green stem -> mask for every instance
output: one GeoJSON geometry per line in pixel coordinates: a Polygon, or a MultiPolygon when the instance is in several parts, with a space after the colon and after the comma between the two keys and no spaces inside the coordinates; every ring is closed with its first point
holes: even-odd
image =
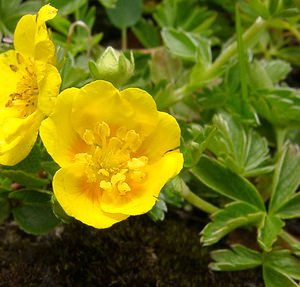
{"type": "Polygon", "coordinates": [[[72,36],[76,27],[81,27],[86,30],[88,34],[87,49],[87,55],[89,58],[92,45],[92,38],[91,31],[88,25],[84,22],[80,20],[79,20],[72,23],[69,28],[66,42],[66,46],[64,54],[65,57],[67,53],[72,39],[72,36]]]}
{"type": "Polygon", "coordinates": [[[181,191],[183,198],[189,202],[189,203],[203,211],[210,214],[214,213],[219,210],[217,207],[200,198],[200,197],[193,193],[185,183],[182,179],[181,184],[181,191]]]}
{"type": "MultiPolygon", "coordinates": [[[[262,19],[263,18],[258,18],[248,29],[243,35],[242,40],[244,44],[245,47],[249,47],[257,41],[261,34],[264,30],[266,26],[267,22],[262,19]]],[[[237,53],[237,43],[235,40],[235,42],[228,46],[220,55],[214,62],[209,70],[209,74],[213,74],[217,71],[237,53]]]]}
{"type": "Polygon", "coordinates": [[[122,40],[121,44],[121,47],[123,51],[127,49],[127,30],[126,28],[122,28],[121,33],[122,33],[121,36],[121,42],[122,40]]]}

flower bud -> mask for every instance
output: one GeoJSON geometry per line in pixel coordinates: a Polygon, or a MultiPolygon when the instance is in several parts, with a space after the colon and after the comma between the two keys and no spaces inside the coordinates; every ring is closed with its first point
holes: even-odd
{"type": "Polygon", "coordinates": [[[99,58],[96,63],[94,61],[90,61],[89,64],[90,71],[92,75],[95,79],[108,81],[112,83],[116,86],[120,86],[126,82],[133,74],[134,70],[134,60],[132,52],[130,55],[130,60],[126,58],[124,54],[116,50],[111,47],[108,47],[99,58]]]}

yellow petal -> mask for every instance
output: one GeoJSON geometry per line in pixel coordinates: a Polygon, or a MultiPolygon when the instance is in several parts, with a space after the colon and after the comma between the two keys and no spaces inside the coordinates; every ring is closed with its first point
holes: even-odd
{"type": "Polygon", "coordinates": [[[14,165],[18,163],[22,160],[28,155],[32,148],[36,140],[38,134],[38,130],[41,122],[44,117],[44,115],[38,111],[35,112],[26,118],[23,119],[11,117],[9,115],[5,110],[1,110],[0,113],[0,164],[5,165],[14,165]]]}
{"type": "Polygon", "coordinates": [[[59,91],[61,82],[61,78],[57,68],[49,64],[46,64],[42,62],[36,61],[35,66],[36,73],[38,80],[39,95],[38,102],[38,107],[45,115],[49,116],[53,111],[59,91]]]}
{"type": "Polygon", "coordinates": [[[36,59],[45,61],[50,63],[54,63],[55,47],[51,40],[50,40],[45,22],[55,17],[58,10],[48,4],[42,7],[39,11],[37,15],[26,15],[21,18],[16,27],[14,35],[14,45],[16,50],[23,53],[36,59]]]}
{"type": "Polygon", "coordinates": [[[118,222],[127,218],[127,215],[119,214],[112,214],[102,211],[100,204],[101,192],[97,184],[87,183],[83,172],[84,166],[80,164],[74,164],[59,170],[54,176],[53,183],[54,193],[58,201],[67,214],[88,225],[98,228],[107,228],[118,222]]]}
{"type": "Polygon", "coordinates": [[[36,17],[35,15],[24,15],[19,21],[16,27],[14,34],[14,46],[16,50],[29,56],[30,56],[34,57],[35,45],[36,21],[35,23],[36,17]]]}
{"type": "Polygon", "coordinates": [[[18,69],[18,64],[16,56],[17,54],[14,50],[10,50],[6,52],[1,54],[0,55],[0,108],[4,108],[9,98],[9,95],[15,92],[16,92],[16,87],[22,75],[18,69]]]}
{"type": "Polygon", "coordinates": [[[73,98],[77,95],[80,94],[80,90],[76,88],[71,88],[65,90],[58,96],[54,113],[53,112],[52,116],[43,121],[40,128],[40,135],[43,142],[48,152],[53,158],[60,166],[64,166],[69,164],[73,162],[76,154],[86,152],[88,147],[86,144],[79,136],[73,128],[73,126],[71,122],[73,98]]]}
{"type": "Polygon", "coordinates": [[[159,112],[159,121],[154,131],[145,139],[140,148],[140,153],[146,155],[151,159],[158,158],[162,156],[168,151],[174,150],[179,147],[180,143],[180,129],[178,124],[174,117],[168,114],[163,112],[159,112]]]}
{"type": "Polygon", "coordinates": [[[182,168],[183,164],[183,155],[177,151],[173,151],[168,153],[159,160],[147,166],[146,173],[146,179],[140,183],[127,182],[132,189],[124,195],[120,195],[116,189],[103,192],[100,204],[102,209],[106,212],[114,213],[118,212],[123,214],[134,215],[142,214],[148,212],[154,205],[162,188],[166,183],[170,179],[178,174],[182,168]]]}
{"type": "Polygon", "coordinates": [[[94,127],[95,123],[104,121],[111,127],[117,127],[124,126],[135,131],[140,134],[145,136],[149,134],[157,124],[158,118],[155,102],[149,94],[139,89],[130,88],[120,92],[110,83],[105,81],[95,81],[86,85],[82,89],[83,94],[74,100],[74,126],[82,135],[86,129],[91,129],[94,127]]]}

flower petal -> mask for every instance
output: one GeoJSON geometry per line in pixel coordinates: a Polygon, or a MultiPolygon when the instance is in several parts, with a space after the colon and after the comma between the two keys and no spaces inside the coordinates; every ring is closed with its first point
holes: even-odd
{"type": "Polygon", "coordinates": [[[142,214],[148,212],[155,204],[161,190],[168,180],[177,175],[183,167],[183,155],[178,151],[174,151],[166,154],[159,160],[149,165],[146,170],[147,178],[142,184],[132,183],[128,182],[132,190],[125,195],[121,195],[115,190],[103,192],[103,194],[100,203],[102,209],[106,212],[114,213],[118,212],[123,214],[134,215],[142,214]]]}
{"type": "Polygon", "coordinates": [[[75,88],[71,88],[65,90],[58,96],[54,113],[53,112],[52,116],[43,121],[40,128],[40,135],[45,146],[48,152],[59,165],[62,166],[68,165],[74,161],[74,157],[77,153],[81,153],[86,152],[88,147],[85,143],[79,136],[73,128],[71,121],[72,115],[72,106],[74,97],[80,94],[80,89],[75,88]]]}
{"type": "Polygon", "coordinates": [[[9,98],[9,95],[15,92],[16,92],[16,87],[22,75],[19,70],[16,55],[18,54],[14,50],[10,50],[6,52],[1,54],[0,55],[0,85],[1,89],[0,94],[0,108],[4,108],[9,98]]]}
{"type": "Polygon", "coordinates": [[[146,155],[151,159],[156,159],[162,156],[167,152],[175,149],[179,147],[180,143],[180,128],[177,122],[174,117],[168,114],[163,112],[159,112],[159,121],[155,129],[144,141],[139,151],[138,152],[142,154],[146,155]]]}
{"type": "Polygon", "coordinates": [[[118,222],[127,218],[127,215],[119,214],[112,214],[104,212],[101,209],[99,201],[101,197],[101,192],[96,184],[87,183],[83,172],[84,166],[80,164],[73,164],[59,170],[54,176],[53,183],[54,193],[58,201],[67,214],[88,225],[98,228],[107,228],[118,222]]]}
{"type": "Polygon", "coordinates": [[[26,157],[30,152],[36,140],[38,134],[38,130],[41,122],[44,117],[44,115],[38,111],[23,119],[11,117],[8,114],[5,110],[0,110],[0,164],[5,165],[15,165],[26,157]]]}
{"type": "Polygon", "coordinates": [[[117,127],[124,126],[129,129],[133,129],[138,133],[146,136],[153,130],[157,123],[158,119],[155,102],[149,94],[139,89],[130,88],[120,92],[109,82],[99,80],[86,85],[82,89],[83,94],[74,100],[74,116],[73,125],[81,135],[86,129],[91,129],[94,127],[95,123],[104,121],[111,127],[117,127]]]}
{"type": "Polygon", "coordinates": [[[43,6],[39,11],[37,15],[26,15],[21,18],[16,27],[14,35],[14,45],[16,50],[25,54],[33,57],[38,60],[42,60],[50,63],[54,63],[55,47],[51,40],[50,40],[45,22],[55,17],[57,13],[57,9],[48,4],[43,6]]]}
{"type": "Polygon", "coordinates": [[[53,111],[59,90],[60,89],[61,79],[60,75],[57,69],[53,66],[49,64],[46,64],[42,62],[36,61],[35,64],[35,69],[38,80],[39,95],[38,102],[38,107],[45,115],[49,116],[53,111]]]}

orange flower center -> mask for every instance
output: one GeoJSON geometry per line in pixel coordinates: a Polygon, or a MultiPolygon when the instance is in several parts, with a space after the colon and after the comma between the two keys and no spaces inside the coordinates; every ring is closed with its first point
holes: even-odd
{"type": "Polygon", "coordinates": [[[89,182],[98,182],[101,189],[105,191],[116,189],[120,195],[125,195],[126,193],[131,191],[131,184],[143,181],[146,175],[144,170],[148,163],[148,159],[146,156],[134,157],[134,153],[137,151],[141,144],[141,137],[133,130],[129,130],[125,127],[121,127],[117,129],[114,135],[111,134],[111,130],[107,123],[103,122],[97,124],[93,130],[87,129],[83,135],[83,139],[91,148],[92,153],[80,153],[75,156],[78,161],[86,164],[86,174],[89,182]]]}
{"type": "Polygon", "coordinates": [[[16,53],[16,57],[18,65],[12,65],[14,64],[9,65],[11,70],[16,73],[19,73],[19,80],[17,83],[15,92],[10,94],[7,102],[5,107],[13,109],[16,113],[16,117],[25,118],[36,110],[37,103],[38,89],[37,79],[36,75],[34,71],[33,61],[29,59],[25,59],[20,53],[16,53]]]}

